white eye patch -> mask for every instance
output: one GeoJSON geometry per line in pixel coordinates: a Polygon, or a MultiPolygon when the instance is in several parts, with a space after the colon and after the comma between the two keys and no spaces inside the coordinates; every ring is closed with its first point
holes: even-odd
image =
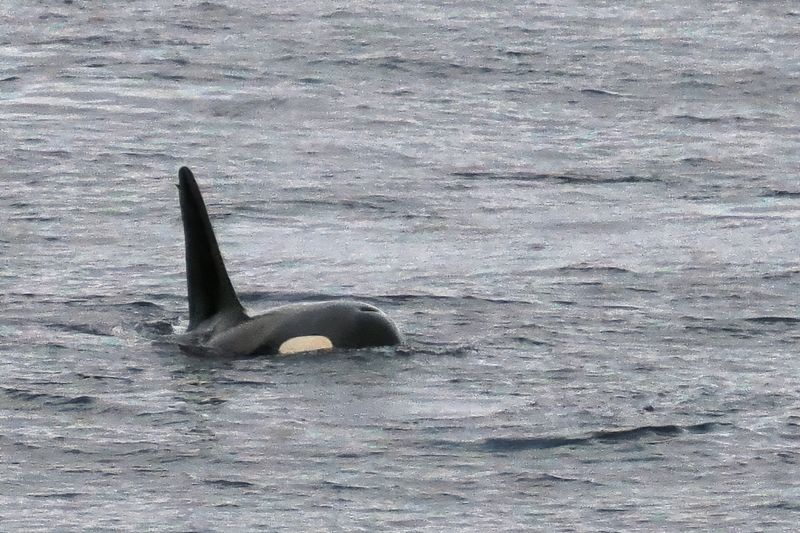
{"type": "Polygon", "coordinates": [[[328,350],[333,348],[332,342],[326,336],[301,336],[290,338],[281,344],[277,352],[281,355],[289,355],[297,353],[322,350],[328,350]]]}

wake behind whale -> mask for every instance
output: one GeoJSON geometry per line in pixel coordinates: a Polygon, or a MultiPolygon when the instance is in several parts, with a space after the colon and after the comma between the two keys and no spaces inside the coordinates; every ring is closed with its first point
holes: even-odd
{"type": "Polygon", "coordinates": [[[186,268],[190,319],[188,329],[181,343],[191,351],[196,349],[221,355],[238,356],[285,354],[332,348],[352,349],[400,344],[402,338],[395,324],[379,309],[369,304],[355,301],[334,301],[292,304],[274,308],[252,318],[243,307],[231,283],[210,222],[205,204],[193,174],[186,166],[179,170],[179,194],[185,238],[186,268]]]}

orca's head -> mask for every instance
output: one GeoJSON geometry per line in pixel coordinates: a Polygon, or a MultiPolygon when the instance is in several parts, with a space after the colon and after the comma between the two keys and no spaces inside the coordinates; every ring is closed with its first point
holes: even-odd
{"type": "Polygon", "coordinates": [[[398,345],[403,341],[397,327],[384,313],[374,306],[367,304],[359,304],[355,312],[355,321],[351,341],[353,347],[386,346],[398,345]]]}

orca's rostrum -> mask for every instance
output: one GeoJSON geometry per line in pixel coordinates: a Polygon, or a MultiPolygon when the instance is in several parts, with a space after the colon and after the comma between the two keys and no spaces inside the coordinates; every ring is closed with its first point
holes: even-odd
{"type": "Polygon", "coordinates": [[[249,316],[239,300],[228,275],[201,193],[192,172],[185,166],[179,170],[179,194],[185,238],[186,267],[189,307],[189,324],[184,344],[220,355],[240,356],[285,354],[334,348],[351,349],[400,344],[401,337],[395,324],[379,309],[369,304],[355,301],[333,301],[293,304],[277,307],[255,316],[249,316]]]}

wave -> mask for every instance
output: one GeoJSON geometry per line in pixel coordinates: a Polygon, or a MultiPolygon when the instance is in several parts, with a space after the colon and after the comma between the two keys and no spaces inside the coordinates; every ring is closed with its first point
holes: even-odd
{"type": "Polygon", "coordinates": [[[143,322],[135,324],[134,330],[139,333],[146,336],[154,336],[158,337],[168,335],[172,335],[175,331],[175,326],[171,322],[164,320],[157,320],[155,321],[143,322]]]}
{"type": "Polygon", "coordinates": [[[495,437],[486,439],[480,443],[480,448],[486,451],[502,453],[556,448],[574,446],[585,446],[597,444],[614,444],[622,442],[633,441],[654,437],[675,437],[685,433],[699,434],[708,433],[721,423],[706,422],[687,426],[672,425],[644,426],[627,429],[603,430],[595,432],[585,436],[569,437],[556,436],[538,437],[495,437]]]}
{"type": "Polygon", "coordinates": [[[391,213],[397,213],[399,211],[396,205],[396,201],[391,198],[380,195],[371,195],[366,197],[350,199],[322,198],[311,198],[307,197],[286,199],[278,202],[285,205],[322,208],[345,208],[354,210],[373,211],[391,213]]]}
{"type": "Polygon", "coordinates": [[[440,61],[426,58],[408,57],[398,54],[387,53],[389,54],[365,55],[354,55],[345,57],[313,59],[307,63],[317,69],[321,65],[326,65],[351,68],[366,65],[374,68],[405,73],[415,73],[433,78],[445,79],[453,75],[461,75],[476,76],[495,73],[514,73],[518,70],[505,68],[495,68],[480,64],[469,64],[445,59],[440,61]]]}
{"type": "MultiPolygon", "coordinates": [[[[69,396],[27,390],[10,387],[0,387],[0,389],[9,399],[27,402],[41,401],[44,405],[53,406],[82,407],[93,406],[97,400],[93,397],[85,395],[69,396]]],[[[52,384],[57,386],[57,383],[52,384]]]]}
{"type": "Polygon", "coordinates": [[[48,498],[59,499],[75,499],[86,495],[88,493],[80,492],[50,492],[46,493],[31,493],[27,494],[28,497],[35,498],[50,499],[48,498]]]}
{"type": "Polygon", "coordinates": [[[543,173],[524,171],[498,172],[492,171],[464,171],[452,172],[452,176],[474,180],[489,180],[531,182],[553,182],[569,184],[610,184],[633,183],[650,183],[661,182],[661,180],[651,177],[629,175],[625,176],[600,176],[578,175],[555,173],[543,173]]]}
{"type": "Polygon", "coordinates": [[[607,274],[631,274],[635,272],[621,267],[601,265],[592,265],[584,263],[579,264],[571,265],[557,268],[555,272],[562,273],[574,273],[595,272],[607,274]]]}
{"type": "Polygon", "coordinates": [[[711,159],[703,157],[687,157],[682,159],[678,162],[685,164],[696,167],[715,163],[715,161],[711,159]]]}
{"type": "Polygon", "coordinates": [[[720,117],[705,117],[688,114],[682,114],[678,115],[675,115],[671,117],[674,121],[684,121],[698,123],[715,123],[723,121],[724,119],[720,117]]]}
{"type": "Polygon", "coordinates": [[[325,481],[321,484],[325,487],[330,488],[337,491],[353,491],[368,490],[369,487],[357,485],[346,484],[329,481],[325,481]]]}
{"type": "Polygon", "coordinates": [[[621,93],[607,90],[592,88],[584,88],[586,89],[581,89],[580,93],[587,94],[597,96],[608,96],[622,98],[631,98],[635,95],[626,93],[621,93]]]}
{"type": "Polygon", "coordinates": [[[800,274],[800,269],[791,269],[787,270],[767,273],[762,276],[762,279],[766,280],[781,279],[788,279],[800,274]]]}
{"type": "Polygon", "coordinates": [[[205,483],[214,486],[224,488],[251,488],[256,486],[255,484],[245,481],[236,480],[218,479],[208,479],[204,481],[205,483]]]}
{"type": "Polygon", "coordinates": [[[198,11],[211,12],[217,12],[224,15],[229,16],[234,16],[239,15],[243,13],[241,10],[235,9],[223,4],[207,1],[203,1],[194,6],[198,11]]]}
{"type": "Polygon", "coordinates": [[[769,189],[761,194],[762,197],[787,198],[800,198],[800,191],[793,191],[781,190],[769,189]]]}
{"type": "Polygon", "coordinates": [[[748,117],[739,115],[723,116],[702,116],[690,114],[678,114],[670,117],[673,122],[687,122],[699,124],[710,124],[727,122],[740,123],[761,122],[763,119],[755,117],[748,117]]]}
{"type": "Polygon", "coordinates": [[[76,377],[83,379],[90,379],[100,381],[117,381],[129,384],[134,382],[133,378],[100,374],[89,374],[81,372],[76,372],[76,377]]]}
{"type": "Polygon", "coordinates": [[[47,327],[71,333],[79,333],[94,336],[112,337],[115,335],[111,330],[111,326],[107,326],[87,324],[48,323],[47,327]],[[102,328],[107,328],[107,332],[102,328]]]}
{"type": "Polygon", "coordinates": [[[775,316],[761,316],[757,317],[744,318],[744,320],[748,322],[756,323],[761,324],[779,324],[792,325],[800,323],[800,318],[793,317],[775,316]]]}
{"type": "Polygon", "coordinates": [[[482,302],[494,304],[509,304],[536,305],[533,301],[486,296],[466,295],[453,296],[430,294],[413,294],[409,293],[366,296],[359,296],[355,297],[351,294],[323,293],[308,292],[304,293],[275,292],[257,291],[244,291],[239,293],[239,298],[246,302],[266,301],[295,303],[325,301],[330,300],[350,300],[354,299],[378,303],[384,302],[393,303],[404,303],[412,301],[448,301],[452,302],[463,301],[482,302]]]}

